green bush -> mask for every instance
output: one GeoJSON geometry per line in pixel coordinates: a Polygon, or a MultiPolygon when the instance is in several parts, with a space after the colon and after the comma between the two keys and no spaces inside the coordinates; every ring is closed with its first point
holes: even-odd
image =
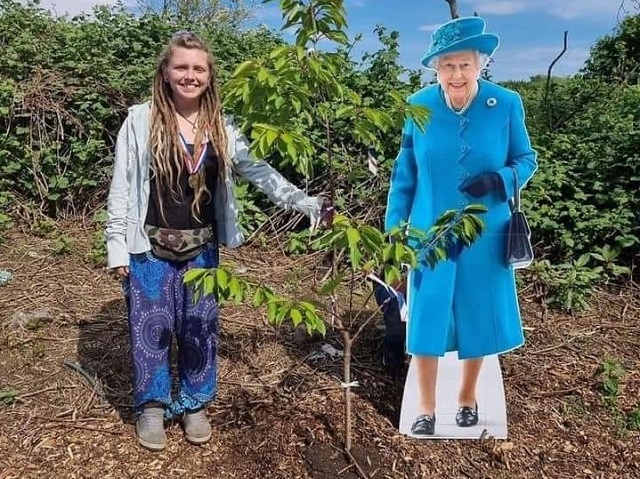
{"type": "Polygon", "coordinates": [[[640,115],[637,110],[640,99],[640,86],[608,85],[600,81],[577,77],[561,81],[554,81],[546,104],[542,100],[544,96],[544,82],[540,80],[512,85],[523,94],[532,141],[539,154],[540,167],[523,196],[523,205],[532,224],[540,255],[556,263],[569,261],[584,254],[595,253],[606,244],[619,251],[616,261],[628,265],[640,250],[640,197],[637,193],[640,188],[640,153],[636,147],[640,142],[640,115]]]}
{"type": "MultiPolygon", "coordinates": [[[[0,127],[10,134],[0,136],[0,192],[11,192],[13,196],[54,218],[60,213],[73,210],[80,205],[101,206],[111,173],[113,148],[116,134],[126,114],[127,107],[148,98],[152,75],[160,50],[172,33],[184,27],[169,17],[153,14],[136,16],[121,7],[97,7],[91,15],[57,18],[32,2],[25,5],[9,0],[0,0],[0,35],[3,41],[0,63],[0,127]]],[[[265,30],[242,34],[223,25],[214,25],[195,30],[210,40],[222,68],[222,78],[247,54],[259,54],[279,39],[275,35],[265,30]]]]}
{"type": "MultiPolygon", "coordinates": [[[[151,77],[160,50],[174,31],[191,28],[209,41],[219,64],[220,78],[225,85],[236,67],[250,58],[260,58],[284,41],[268,28],[241,31],[225,23],[183,24],[174,16],[149,13],[136,16],[121,6],[96,8],[91,16],[57,17],[35,4],[0,0],[0,36],[3,40],[0,61],[0,127],[9,134],[0,136],[0,237],[10,224],[11,204],[18,201],[53,218],[68,212],[102,209],[111,172],[115,136],[130,105],[148,98],[151,77]]],[[[552,302],[570,310],[586,307],[593,284],[627,277],[640,251],[640,133],[639,122],[640,86],[628,75],[624,82],[614,81],[606,75],[613,54],[623,48],[625,62],[636,57],[635,43],[625,41],[638,25],[635,15],[614,34],[594,46],[585,74],[563,79],[554,78],[547,89],[545,77],[505,84],[522,94],[533,145],[539,153],[540,168],[523,194],[523,204],[532,226],[539,263],[523,276],[542,284],[552,302]]],[[[312,160],[311,192],[332,192],[338,209],[380,227],[392,164],[399,147],[400,131],[392,131],[373,139],[362,135],[358,125],[336,114],[346,102],[322,101],[315,96],[310,118],[292,118],[304,125],[304,139],[317,148],[326,132],[321,120],[327,111],[338,119],[330,133],[334,150],[321,150],[312,160]],[[367,170],[366,150],[372,146],[380,164],[377,178],[367,170]]],[[[419,72],[407,70],[399,65],[398,34],[380,26],[376,28],[379,50],[344,62],[337,79],[362,102],[358,107],[392,114],[398,107],[387,93],[392,90],[406,97],[423,83],[419,72]]],[[[266,218],[268,200],[240,183],[243,228],[251,232],[266,218]]],[[[275,154],[265,158],[298,185],[305,180],[287,158],[275,154]]],[[[227,98],[227,110],[242,118],[244,98],[227,98]]],[[[305,251],[305,243],[297,230],[290,251],[305,251]]],[[[95,262],[104,256],[103,239],[96,237],[95,262]]],[[[346,55],[350,45],[338,48],[337,55],[346,55]]]]}

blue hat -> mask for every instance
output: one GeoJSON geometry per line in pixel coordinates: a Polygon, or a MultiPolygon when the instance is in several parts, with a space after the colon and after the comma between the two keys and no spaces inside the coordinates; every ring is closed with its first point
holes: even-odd
{"type": "Polygon", "coordinates": [[[473,16],[471,17],[464,17],[455,19],[445,23],[432,33],[429,50],[422,59],[421,62],[425,67],[430,68],[429,63],[436,57],[440,55],[467,50],[476,51],[491,56],[495,51],[499,43],[499,36],[484,32],[485,26],[485,21],[479,17],[473,16]]]}

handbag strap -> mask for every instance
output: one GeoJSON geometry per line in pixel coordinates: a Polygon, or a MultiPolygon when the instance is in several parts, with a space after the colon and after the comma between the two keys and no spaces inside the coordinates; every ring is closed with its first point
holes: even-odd
{"type": "Polygon", "coordinates": [[[513,211],[516,212],[520,212],[520,190],[518,182],[518,175],[516,167],[512,167],[513,174],[514,178],[514,187],[513,202],[514,200],[513,207],[513,211]]]}

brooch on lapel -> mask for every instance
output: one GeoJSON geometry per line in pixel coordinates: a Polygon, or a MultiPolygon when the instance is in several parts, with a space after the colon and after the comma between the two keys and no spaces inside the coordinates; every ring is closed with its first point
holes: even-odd
{"type": "Polygon", "coordinates": [[[487,106],[489,107],[493,107],[497,104],[497,100],[495,98],[491,97],[486,102],[487,106]]]}

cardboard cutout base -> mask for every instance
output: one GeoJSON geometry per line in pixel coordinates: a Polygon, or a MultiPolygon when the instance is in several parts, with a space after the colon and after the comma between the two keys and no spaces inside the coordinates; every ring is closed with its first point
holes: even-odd
{"type": "Polygon", "coordinates": [[[486,429],[486,435],[499,439],[507,439],[507,423],[506,404],[501,371],[497,354],[485,357],[482,369],[478,380],[477,395],[479,414],[479,420],[476,426],[464,428],[456,426],[455,417],[457,410],[457,397],[460,385],[462,366],[462,362],[458,358],[456,352],[451,352],[440,358],[439,365],[436,395],[437,402],[435,434],[431,436],[413,436],[410,431],[413,423],[418,414],[419,391],[416,373],[415,363],[412,358],[406,380],[402,404],[399,429],[401,433],[419,439],[479,439],[486,429]]]}

